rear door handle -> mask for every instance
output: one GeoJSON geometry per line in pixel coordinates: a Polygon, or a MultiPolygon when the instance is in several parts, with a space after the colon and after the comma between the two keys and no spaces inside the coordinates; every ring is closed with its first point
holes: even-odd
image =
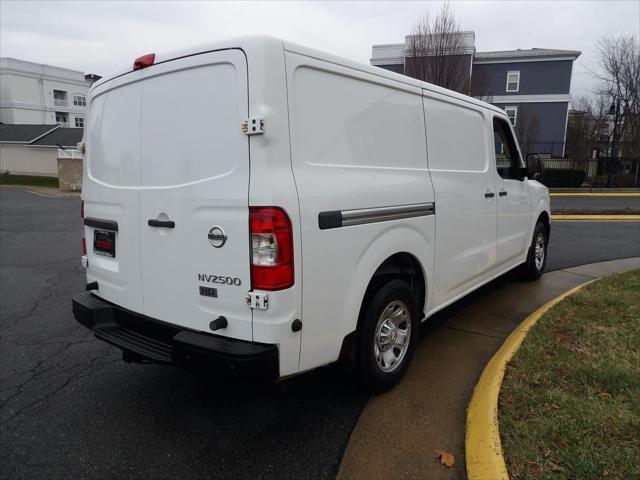
{"type": "Polygon", "coordinates": [[[485,198],[491,198],[495,197],[495,193],[493,192],[487,192],[484,194],[485,198]]]}
{"type": "Polygon", "coordinates": [[[165,221],[153,219],[149,219],[148,221],[148,225],[152,227],[165,228],[175,228],[175,222],[173,221],[165,221]]]}
{"type": "Polygon", "coordinates": [[[507,191],[500,191],[499,194],[499,196],[504,197],[502,196],[507,196],[507,191]]]}

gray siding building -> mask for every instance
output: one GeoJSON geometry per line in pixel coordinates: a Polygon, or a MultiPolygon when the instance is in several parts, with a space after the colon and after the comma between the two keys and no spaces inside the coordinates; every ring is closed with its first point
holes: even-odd
{"type": "MultiPolygon", "coordinates": [[[[517,50],[482,52],[474,52],[471,58],[470,79],[471,91],[473,95],[504,109],[514,125],[520,142],[523,153],[542,153],[563,157],[570,97],[569,97],[573,62],[582,53],[578,51],[536,48],[525,50],[517,50]]],[[[398,73],[405,73],[406,44],[373,45],[371,64],[398,73]]],[[[474,32],[462,32],[473,42],[475,38],[474,32]]]]}

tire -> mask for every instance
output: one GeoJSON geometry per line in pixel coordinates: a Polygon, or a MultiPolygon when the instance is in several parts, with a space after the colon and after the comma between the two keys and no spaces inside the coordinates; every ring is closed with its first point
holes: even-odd
{"type": "Polygon", "coordinates": [[[531,245],[528,254],[526,262],[522,265],[521,270],[525,279],[532,280],[538,280],[543,274],[547,259],[548,233],[547,229],[543,223],[539,222],[535,227],[531,245]]]}
{"type": "Polygon", "coordinates": [[[361,381],[370,392],[377,393],[387,391],[400,381],[406,371],[415,351],[419,330],[418,309],[414,293],[407,283],[401,280],[395,279],[383,284],[371,297],[363,312],[358,334],[357,365],[361,381]]]}

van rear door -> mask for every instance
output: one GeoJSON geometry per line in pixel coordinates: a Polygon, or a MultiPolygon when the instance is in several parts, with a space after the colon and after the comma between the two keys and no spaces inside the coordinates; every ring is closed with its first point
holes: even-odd
{"type": "Polygon", "coordinates": [[[84,230],[88,260],[87,277],[88,282],[98,281],[99,288],[94,293],[107,300],[134,312],[143,313],[141,285],[139,247],[139,200],[141,179],[139,129],[140,124],[142,85],[130,76],[126,75],[110,81],[96,88],[91,95],[86,137],[85,174],[83,182],[83,192],[85,224],[84,230]],[[109,237],[114,245],[113,249],[101,249],[97,243],[109,237]]]}
{"type": "Polygon", "coordinates": [[[252,340],[252,315],[244,300],[250,285],[248,198],[249,178],[249,140],[239,127],[248,114],[247,65],[245,54],[240,50],[229,49],[168,61],[143,70],[141,120],[140,124],[142,185],[140,196],[140,251],[142,290],[145,315],[153,318],[202,331],[209,331],[209,323],[220,316],[227,317],[228,327],[215,333],[245,340],[252,340]]]}

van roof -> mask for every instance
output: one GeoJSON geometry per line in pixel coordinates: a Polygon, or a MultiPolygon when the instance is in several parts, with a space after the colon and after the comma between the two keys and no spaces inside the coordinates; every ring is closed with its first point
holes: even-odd
{"type": "MultiPolygon", "coordinates": [[[[504,114],[503,110],[493,105],[466,95],[394,72],[350,60],[274,37],[259,35],[250,35],[241,37],[227,39],[166,53],[156,53],[155,63],[167,61],[211,51],[233,48],[241,48],[250,59],[253,52],[263,55],[269,51],[269,47],[278,47],[290,52],[300,54],[331,63],[347,67],[366,73],[447,96],[470,103],[504,114]]],[[[127,66],[123,66],[115,72],[106,76],[93,84],[91,90],[115,78],[132,72],[133,59],[131,59],[127,66]]]]}

